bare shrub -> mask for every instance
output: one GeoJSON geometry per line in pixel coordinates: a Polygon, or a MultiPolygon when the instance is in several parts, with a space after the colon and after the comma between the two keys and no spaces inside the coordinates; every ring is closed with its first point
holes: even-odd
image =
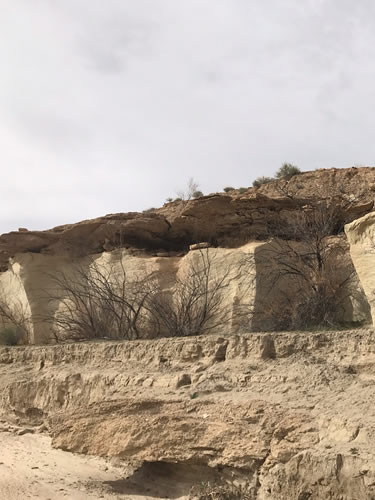
{"type": "Polygon", "coordinates": [[[48,299],[58,305],[57,311],[49,318],[57,341],[64,339],[77,340],[106,338],[128,340],[161,336],[188,336],[208,333],[227,323],[231,317],[229,306],[224,306],[224,294],[234,276],[233,270],[222,266],[220,272],[214,269],[215,258],[207,248],[194,252],[183,276],[177,278],[173,288],[165,290],[161,288],[156,278],[152,275],[129,279],[122,260],[117,267],[103,268],[93,263],[90,267],[75,267],[71,273],[58,272],[50,275],[53,286],[48,295],[48,299]]]}
{"type": "Polygon", "coordinates": [[[0,345],[14,346],[18,344],[19,344],[23,337],[23,333],[16,327],[7,327],[0,330],[0,345]]]}
{"type": "Polygon", "coordinates": [[[24,343],[30,343],[32,334],[31,335],[32,326],[30,314],[28,312],[26,307],[21,300],[15,299],[10,300],[7,296],[4,290],[0,290],[0,325],[1,331],[0,336],[4,341],[7,340],[11,345],[23,342],[24,343]]]}
{"type": "Polygon", "coordinates": [[[259,187],[262,185],[267,184],[274,181],[275,179],[272,177],[262,176],[257,178],[252,182],[253,187],[259,187]]]}
{"type": "Polygon", "coordinates": [[[59,303],[59,307],[54,316],[49,318],[53,326],[56,340],[66,339],[75,340],[104,338],[117,339],[140,339],[144,334],[143,324],[145,303],[153,292],[153,280],[142,277],[132,280],[128,279],[123,263],[120,261],[118,269],[111,266],[105,269],[93,263],[88,269],[82,266],[73,267],[73,273],[69,275],[63,272],[58,272],[50,275],[54,288],[49,293],[49,300],[59,303]]]}
{"type": "Polygon", "coordinates": [[[159,334],[165,334],[169,336],[190,336],[210,333],[220,326],[227,324],[230,319],[230,308],[224,304],[224,294],[234,276],[233,270],[229,267],[225,268],[219,273],[214,268],[216,256],[211,254],[209,249],[201,249],[193,255],[185,275],[177,278],[175,285],[172,290],[160,290],[151,296],[147,306],[153,319],[154,330],[159,334]]]}
{"type": "MultiPolygon", "coordinates": [[[[337,261],[343,258],[346,253],[346,240],[342,237],[332,237],[342,230],[342,220],[336,208],[325,202],[301,211],[297,220],[289,221],[280,224],[271,230],[276,237],[271,240],[265,254],[265,259],[269,268],[270,288],[280,296],[279,308],[283,313],[278,312],[278,321],[281,327],[298,329],[319,326],[332,327],[338,324],[342,316],[344,303],[352,293],[355,275],[354,267],[349,265],[337,272],[337,261]]],[[[270,313],[273,307],[268,306],[270,313]]]]}
{"type": "MultiPolygon", "coordinates": [[[[197,250],[190,254],[181,271],[173,281],[169,288],[162,287],[155,273],[131,278],[127,275],[123,261],[119,261],[117,266],[101,267],[94,263],[86,267],[74,267],[69,273],[57,272],[49,275],[52,285],[48,292],[48,299],[51,303],[51,313],[48,320],[51,324],[56,340],[78,340],[108,338],[129,340],[165,336],[182,337],[212,333],[232,322],[236,314],[243,318],[244,314],[240,307],[232,307],[231,301],[226,299],[232,279],[237,279],[244,271],[242,263],[235,266],[226,264],[225,255],[220,262],[218,253],[212,249],[206,248],[197,250]]],[[[237,292],[236,300],[240,300],[237,292]]],[[[242,292],[246,293],[245,285],[242,292]]]]}
{"type": "Polygon", "coordinates": [[[208,482],[191,488],[189,499],[192,500],[254,500],[255,496],[255,490],[248,483],[236,484],[233,482],[227,482],[219,484],[212,484],[208,482]]]}
{"type": "Polygon", "coordinates": [[[187,187],[185,190],[181,190],[177,192],[177,197],[174,201],[179,200],[188,201],[194,198],[199,198],[197,197],[203,196],[203,194],[199,189],[199,184],[195,181],[193,177],[192,177],[188,180],[187,187]]]}
{"type": "Polygon", "coordinates": [[[295,175],[301,174],[301,170],[296,166],[290,163],[284,163],[278,170],[274,176],[278,179],[289,179],[295,175]]]}
{"type": "Polygon", "coordinates": [[[192,198],[195,199],[199,198],[204,196],[203,192],[199,190],[197,190],[192,193],[192,198]]]}

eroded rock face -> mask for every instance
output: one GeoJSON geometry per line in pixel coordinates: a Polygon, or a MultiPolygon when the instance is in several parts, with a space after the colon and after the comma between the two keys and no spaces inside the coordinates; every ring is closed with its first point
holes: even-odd
{"type": "Polygon", "coordinates": [[[237,247],[248,241],[267,239],[270,234],[270,224],[274,226],[280,221],[293,220],[307,203],[327,200],[336,207],[342,222],[349,222],[369,212],[373,208],[375,184],[375,168],[351,168],[349,169],[329,169],[303,173],[288,180],[280,180],[255,188],[251,188],[244,194],[234,191],[229,194],[219,193],[186,202],[174,202],[152,211],[111,214],[91,220],[56,227],[47,231],[21,231],[0,235],[0,270],[7,270],[9,258],[18,253],[30,252],[51,255],[68,255],[75,258],[111,250],[115,248],[131,247],[144,249],[156,253],[163,251],[187,251],[190,244],[208,241],[215,245],[237,247]]]}
{"type": "MultiPolygon", "coordinates": [[[[375,335],[372,329],[341,332],[247,333],[250,329],[272,329],[272,318],[265,317],[265,303],[281,314],[280,289],[272,288],[268,258],[270,228],[285,220],[293,220],[310,200],[329,199],[340,213],[339,222],[355,220],[345,228],[353,260],[368,302],[357,279],[349,295],[343,297],[342,320],[361,323],[367,320],[369,302],[375,315],[374,235],[373,192],[375,188],[375,169],[330,170],[311,172],[249,190],[246,194],[214,195],[187,202],[176,202],[150,213],[117,214],[41,232],[23,231],[0,236],[1,266],[0,284],[14,307],[20,307],[29,318],[32,342],[41,343],[51,341],[50,325],[44,319],[53,317],[61,306],[50,275],[61,271],[74,281],[75,267],[126,270],[127,276],[152,276],[162,290],[172,290],[176,279],[182,279],[191,262],[203,251],[212,257],[213,270],[217,275],[229,268],[242,271],[231,275],[222,307],[230,312],[230,322],[217,326],[215,335],[187,338],[7,348],[0,347],[0,418],[11,423],[48,429],[55,446],[69,451],[123,459],[139,467],[178,471],[179,476],[188,474],[191,485],[211,476],[216,481],[235,477],[248,482],[253,500],[369,500],[375,498],[375,463],[373,447],[375,436],[374,384],[375,362],[375,335]]],[[[332,267],[339,281],[352,263],[347,248],[341,245],[332,267]]],[[[287,279],[280,284],[285,291],[294,287],[287,279]]],[[[341,237],[332,236],[330,242],[334,247],[341,237]]]]}
{"type": "Polygon", "coordinates": [[[0,348],[0,416],[18,424],[47,425],[55,446],[74,452],[120,457],[138,465],[152,463],[167,464],[194,469],[209,467],[219,478],[227,473],[247,479],[256,500],[300,500],[304,498],[324,499],[368,500],[375,495],[375,461],[372,443],[375,437],[374,383],[375,335],[371,329],[346,332],[258,334],[249,335],[131,342],[113,342],[36,347],[0,348]]]}
{"type": "Polygon", "coordinates": [[[344,228],[350,245],[350,253],[358,275],[371,307],[373,322],[375,319],[375,213],[373,212],[363,217],[356,220],[344,228]]]}
{"type": "MultiPolygon", "coordinates": [[[[135,255],[124,249],[73,259],[67,256],[54,256],[30,253],[16,255],[12,260],[8,271],[0,274],[0,288],[4,297],[8,297],[11,306],[25,315],[30,333],[30,343],[46,343],[55,341],[56,325],[56,316],[63,306],[67,292],[56,279],[62,276],[70,283],[79,284],[82,279],[81,272],[88,273],[98,268],[105,274],[111,273],[130,283],[134,280],[143,278],[152,281],[154,287],[173,292],[177,280],[183,280],[193,265],[197,269],[209,263],[210,267],[210,280],[225,279],[225,284],[220,305],[221,317],[215,321],[215,332],[224,335],[255,330],[260,331],[279,329],[282,319],[286,315],[285,310],[286,302],[285,294],[293,291],[295,284],[292,277],[284,277],[275,287],[274,278],[278,271],[270,262],[272,255],[272,242],[251,242],[238,248],[202,248],[194,249],[185,255],[170,257],[152,257],[147,254],[135,255]]],[[[339,320],[348,323],[366,323],[370,320],[368,303],[358,280],[353,277],[350,294],[344,290],[339,320]]],[[[339,283],[343,278],[343,271],[347,272],[353,265],[346,249],[334,260],[335,278],[339,283]]],[[[157,336],[145,323],[142,327],[144,331],[144,337],[157,336]]],[[[61,331],[60,339],[70,339],[61,331]]],[[[167,330],[164,335],[170,335],[167,330]]],[[[2,322],[7,325],[6,319],[2,322]]]]}
{"type": "MultiPolygon", "coordinates": [[[[184,274],[194,252],[205,250],[218,257],[213,267],[216,274],[223,273],[226,265],[234,269],[232,282],[228,288],[223,307],[230,309],[230,322],[224,322],[227,332],[289,328],[288,320],[291,316],[286,309],[288,301],[298,302],[296,281],[291,275],[275,282],[279,270],[271,262],[270,241],[274,238],[295,239],[290,245],[298,245],[302,234],[294,234],[295,223],[302,214],[317,210],[316,203],[323,200],[329,217],[332,208],[337,224],[333,225],[328,236],[340,250],[327,267],[335,282],[346,282],[344,269],[352,269],[352,264],[348,250],[337,235],[343,223],[358,218],[373,208],[373,183],[375,186],[375,169],[367,168],[352,169],[334,169],[303,173],[288,180],[280,180],[249,190],[242,194],[235,190],[229,194],[215,194],[184,202],[167,203],[163,208],[140,213],[112,214],[92,220],[57,227],[47,231],[19,231],[0,236],[0,290],[12,307],[19,308],[27,318],[31,342],[47,342],[51,340],[51,325],[61,306],[51,283],[51,274],[62,273],[75,279],[73,268],[79,266],[89,270],[98,265],[103,269],[124,267],[129,275],[153,276],[162,289],[173,291],[173,283],[184,274]],[[296,290],[294,298],[282,296],[296,290]]],[[[350,290],[343,290],[338,322],[363,324],[369,321],[369,307],[360,283],[361,279],[371,280],[372,270],[366,269],[350,283],[350,290]]],[[[359,249],[356,242],[352,247],[352,256],[359,249]]],[[[368,258],[361,255],[354,257],[362,262],[368,258]]]]}
{"type": "Polygon", "coordinates": [[[15,306],[22,305],[22,309],[28,317],[31,331],[31,343],[47,343],[55,340],[52,333],[54,326],[53,319],[58,312],[67,293],[54,278],[63,276],[72,283],[79,283],[82,278],[80,272],[88,273],[92,269],[98,268],[104,273],[110,272],[129,282],[136,279],[152,279],[156,286],[163,290],[172,290],[178,278],[182,279],[192,265],[203,266],[202,259],[206,259],[212,267],[212,278],[224,276],[227,272],[225,293],[222,302],[222,308],[225,312],[225,324],[218,325],[216,331],[226,333],[244,328],[249,329],[253,318],[252,311],[256,293],[256,269],[254,252],[262,243],[249,244],[237,249],[204,249],[204,255],[194,250],[182,257],[151,257],[147,255],[133,255],[125,250],[119,250],[73,260],[65,256],[48,256],[29,253],[17,255],[13,260],[9,270],[0,275],[0,284],[3,294],[14,299],[15,306]],[[249,313],[241,315],[240,321],[236,319],[236,310],[239,302],[249,313]]]}

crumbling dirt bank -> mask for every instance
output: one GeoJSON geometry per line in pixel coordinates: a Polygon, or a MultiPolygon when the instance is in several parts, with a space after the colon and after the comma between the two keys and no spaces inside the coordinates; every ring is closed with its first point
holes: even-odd
{"type": "MultiPolygon", "coordinates": [[[[0,404],[3,426],[32,429],[36,434],[21,436],[8,432],[0,435],[9,448],[2,447],[0,459],[8,473],[0,477],[0,488],[9,487],[10,453],[14,442],[15,450],[22,439],[28,439],[29,454],[45,452],[47,460],[43,470],[58,479],[52,472],[54,455],[63,452],[49,448],[49,433],[54,447],[83,455],[69,455],[77,470],[92,459],[84,455],[101,456],[90,475],[93,481],[105,481],[104,460],[115,459],[122,466],[111,471],[118,491],[100,493],[115,495],[119,498],[147,498],[147,487],[154,498],[186,498],[191,486],[204,480],[235,477],[246,478],[254,499],[300,500],[305,498],[358,500],[375,498],[375,460],[373,446],[375,435],[375,332],[371,329],[353,331],[304,333],[250,334],[241,336],[193,338],[135,342],[87,343],[36,347],[0,348],[0,404]]],[[[47,477],[31,470],[24,476],[26,483],[41,482],[48,492],[47,477]]],[[[12,461],[27,468],[24,444],[22,453],[12,461]]],[[[39,498],[61,498],[41,489],[39,498]]],[[[71,498],[87,498],[77,491],[71,498]]]]}

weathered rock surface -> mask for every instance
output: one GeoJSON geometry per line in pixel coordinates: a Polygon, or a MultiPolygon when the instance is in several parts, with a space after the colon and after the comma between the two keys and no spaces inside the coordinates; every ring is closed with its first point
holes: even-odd
{"type": "MultiPolygon", "coordinates": [[[[199,267],[203,256],[210,264],[212,278],[220,279],[227,274],[227,283],[220,308],[225,312],[221,322],[214,331],[219,334],[227,334],[253,330],[273,330],[279,320],[285,305],[280,289],[292,289],[293,284],[292,280],[284,279],[277,288],[273,285],[271,273],[278,269],[270,270],[270,243],[257,241],[235,248],[204,248],[204,255],[194,249],[185,255],[165,258],[146,255],[133,255],[123,248],[95,255],[72,259],[67,256],[55,256],[30,253],[18,254],[13,258],[7,271],[0,274],[0,301],[6,296],[9,303],[16,311],[21,309],[28,321],[31,343],[47,343],[55,340],[52,331],[54,325],[53,319],[58,312],[65,297],[66,290],[60,289],[55,280],[56,276],[65,275],[75,284],[82,280],[82,276],[76,274],[100,267],[103,273],[113,272],[121,276],[125,269],[127,282],[137,278],[150,277],[157,282],[157,286],[166,290],[172,289],[177,279],[187,273],[192,261],[199,267]]],[[[354,280],[350,295],[343,300],[340,320],[349,323],[368,323],[370,319],[369,307],[359,280],[354,280]]],[[[350,256],[346,250],[335,262],[337,281],[342,280],[341,271],[352,267],[350,256]]]]}
{"type": "Polygon", "coordinates": [[[372,402],[375,395],[375,335],[373,329],[341,332],[258,334],[235,336],[160,340],[156,341],[87,343],[51,346],[0,348],[0,397],[2,418],[28,426],[46,424],[56,446],[66,450],[103,456],[116,456],[144,467],[155,462],[188,471],[193,485],[192,469],[201,482],[200,470],[211,470],[225,478],[230,474],[246,479],[252,486],[253,498],[258,500],[331,499],[359,500],[375,498],[375,459],[373,448],[375,433],[375,412],[372,402]]]}
{"type": "MultiPolygon", "coordinates": [[[[52,325],[51,320],[59,309],[66,292],[59,289],[54,277],[62,275],[67,276],[73,282],[79,283],[82,277],[76,273],[87,272],[93,268],[100,268],[103,273],[113,272],[122,277],[125,270],[128,282],[135,278],[149,277],[157,281],[157,286],[163,289],[170,289],[175,283],[179,275],[183,275],[195,258],[200,266],[200,254],[193,251],[181,257],[153,257],[146,255],[132,255],[125,250],[117,250],[88,257],[78,258],[73,261],[66,256],[52,256],[29,253],[19,254],[13,259],[9,269],[0,275],[0,288],[15,308],[22,306],[24,313],[29,319],[29,328],[31,332],[31,343],[41,343],[53,340],[51,329],[52,325]]],[[[263,273],[263,281],[267,277],[261,265],[256,265],[255,253],[265,244],[256,241],[235,249],[205,249],[214,276],[220,276],[228,273],[228,285],[222,305],[223,309],[228,309],[229,317],[234,317],[236,306],[241,297],[243,306],[247,305],[249,312],[248,316],[242,316],[241,326],[233,320],[222,327],[229,331],[234,331],[245,325],[248,329],[252,319],[250,315],[255,301],[256,291],[256,273],[258,273],[258,283],[263,273]],[[243,273],[237,271],[241,268],[243,273]]],[[[218,333],[222,330],[219,324],[218,333]]]]}
{"type": "MultiPolygon", "coordinates": [[[[333,207],[338,226],[330,232],[340,231],[342,224],[368,213],[372,209],[375,181],[375,168],[352,168],[323,170],[303,173],[288,180],[280,180],[249,190],[242,194],[235,190],[228,194],[215,194],[184,202],[167,203],[163,208],[141,213],[115,214],[39,232],[22,230],[0,236],[0,300],[5,299],[10,308],[22,312],[28,323],[28,336],[31,343],[50,342],[53,317],[61,309],[51,275],[61,273],[74,279],[74,268],[91,269],[97,265],[102,269],[125,267],[128,276],[151,275],[162,289],[171,290],[177,278],[183,274],[197,249],[208,251],[210,256],[215,256],[214,270],[216,274],[225,273],[225,268],[242,269],[241,273],[235,272],[223,306],[230,309],[231,322],[224,327],[228,333],[236,333],[242,329],[265,330],[280,328],[274,321],[282,315],[286,302],[282,303],[280,289],[292,291],[295,287],[292,273],[275,287],[271,283],[278,271],[271,268],[270,235],[282,236],[282,227],[289,233],[283,237],[298,240],[302,235],[293,234],[293,221],[297,220],[303,210],[322,200],[326,200],[329,207],[333,207]],[[237,320],[241,307],[243,312],[241,321],[237,320]]],[[[350,291],[344,290],[340,306],[340,323],[364,324],[370,320],[369,306],[360,281],[371,280],[372,270],[358,268],[360,279],[355,277],[350,284],[350,291]]],[[[344,271],[353,268],[347,245],[340,236],[333,234],[339,250],[336,260],[327,267],[334,267],[335,280],[345,282],[344,271]]],[[[12,322],[1,314],[2,326],[14,326],[12,322]]],[[[356,242],[352,247],[352,256],[356,252],[359,247],[356,242]]],[[[360,254],[361,262],[369,258],[360,254]]]]}
{"type": "Polygon", "coordinates": [[[255,188],[249,188],[247,192],[242,194],[235,190],[229,194],[219,193],[186,202],[173,202],[153,211],[111,214],[99,218],[61,226],[45,231],[21,231],[0,235],[0,270],[6,270],[9,258],[18,253],[32,252],[53,255],[83,256],[108,251],[119,247],[142,248],[152,252],[169,251],[187,251],[189,244],[206,241],[222,246],[238,246],[248,241],[268,238],[270,232],[269,224],[276,225],[277,221],[295,217],[304,205],[313,201],[327,199],[336,206],[344,222],[348,222],[362,216],[372,210],[374,202],[375,180],[375,168],[352,168],[348,169],[329,169],[303,173],[288,180],[280,180],[255,188]]]}
{"type": "MultiPolygon", "coordinates": [[[[359,278],[351,283],[350,293],[342,293],[341,321],[363,323],[369,318],[369,304],[375,319],[375,216],[373,210],[375,186],[375,168],[308,171],[289,180],[276,181],[244,193],[216,194],[185,202],[173,202],[160,209],[142,213],[117,214],[39,232],[21,230],[0,237],[0,288],[12,307],[23,311],[28,319],[33,344],[51,341],[51,320],[61,307],[61,295],[50,275],[61,272],[74,281],[76,268],[125,270],[127,277],[152,277],[157,287],[171,294],[176,281],[183,278],[191,262],[204,250],[209,256],[216,276],[237,268],[226,289],[222,308],[229,311],[230,321],[217,326],[215,336],[120,342],[81,343],[49,346],[0,348],[0,431],[17,427],[17,436],[47,429],[56,448],[125,461],[135,472],[132,478],[124,478],[120,488],[133,494],[124,498],[149,498],[143,483],[150,473],[162,476],[167,488],[152,492],[153,498],[188,498],[190,487],[208,479],[247,481],[253,500],[375,500],[375,410],[372,403],[375,395],[375,332],[371,329],[335,332],[247,333],[250,329],[270,329],[263,304],[281,314],[280,292],[270,279],[269,250],[271,229],[293,220],[307,206],[325,199],[335,210],[339,225],[329,238],[329,248],[341,249],[333,254],[333,273],[340,282],[354,264],[359,278]],[[346,228],[351,254],[343,235],[336,236],[343,223],[352,221],[346,228]]],[[[8,475],[6,489],[0,489],[16,496],[8,475]]],[[[293,289],[293,282],[281,281],[281,290],[293,289]]],[[[291,247],[303,244],[296,234],[291,247]]],[[[16,491],[25,493],[23,482],[16,491]]]]}
{"type": "Polygon", "coordinates": [[[346,225],[345,230],[350,246],[350,253],[355,267],[371,308],[373,323],[375,319],[375,213],[371,212],[365,216],[356,220],[350,224],[346,225]]]}

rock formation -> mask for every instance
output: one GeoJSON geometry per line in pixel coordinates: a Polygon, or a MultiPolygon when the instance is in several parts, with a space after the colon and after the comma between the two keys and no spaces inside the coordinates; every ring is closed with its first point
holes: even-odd
{"type": "Polygon", "coordinates": [[[373,369],[375,336],[371,329],[345,332],[257,334],[223,337],[216,336],[136,342],[111,342],[38,347],[0,348],[0,388],[1,414],[14,424],[32,426],[47,425],[55,446],[73,452],[119,458],[132,463],[136,470],[154,463],[167,468],[172,483],[177,472],[190,480],[175,497],[187,495],[191,486],[214,473],[218,479],[245,481],[251,490],[253,500],[297,500],[303,498],[361,500],[375,496],[375,464],[372,444],[375,430],[373,369]]]}
{"type": "Polygon", "coordinates": [[[357,272],[371,308],[373,322],[375,319],[375,214],[372,212],[365,216],[356,220],[345,227],[346,234],[350,245],[350,253],[357,272]]]}
{"type": "MultiPolygon", "coordinates": [[[[286,314],[285,304],[292,297],[280,297],[280,291],[297,289],[294,276],[290,273],[281,280],[276,288],[271,281],[285,272],[286,262],[279,263],[284,250],[280,247],[278,257],[271,242],[273,238],[300,240],[305,230],[298,222],[302,215],[321,202],[328,208],[325,217],[330,218],[332,212],[336,222],[324,236],[332,236],[330,247],[337,245],[336,258],[328,266],[334,270],[333,286],[346,281],[343,270],[353,268],[347,245],[341,235],[335,240],[343,225],[369,212],[373,206],[373,188],[375,184],[375,169],[367,168],[338,169],[303,173],[288,180],[280,180],[255,188],[250,188],[244,195],[234,190],[229,194],[215,194],[188,201],[173,202],[151,212],[108,215],[97,219],[58,227],[47,231],[19,231],[0,236],[0,264],[3,271],[0,275],[0,298],[6,296],[10,307],[22,312],[28,323],[29,339],[32,343],[53,341],[51,330],[54,313],[60,309],[50,276],[55,273],[72,274],[75,267],[91,268],[98,265],[105,269],[121,262],[129,276],[149,273],[162,289],[172,289],[176,277],[180,276],[190,261],[192,251],[209,247],[208,252],[214,262],[212,268],[216,274],[222,273],[224,268],[230,266],[234,276],[226,298],[226,305],[231,311],[231,321],[225,326],[227,333],[235,333],[241,329],[270,330],[280,327],[282,314],[286,314]],[[243,313],[241,321],[237,320],[241,309],[243,313]]],[[[340,319],[343,323],[362,324],[370,321],[368,303],[358,278],[354,275],[349,289],[344,292],[340,307],[340,319]]],[[[295,259],[290,248],[290,259],[295,259]]],[[[311,253],[308,247],[304,254],[311,253]]]]}
{"type": "Polygon", "coordinates": [[[375,168],[312,171],[241,192],[218,193],[187,201],[176,201],[143,213],[114,214],[45,231],[21,230],[0,236],[0,329],[28,332],[22,341],[34,344],[0,348],[0,423],[26,432],[48,432],[55,447],[71,452],[116,459],[133,471],[116,484],[118,498],[149,498],[143,481],[151,471],[164,477],[169,486],[164,494],[152,492],[154,498],[190,499],[190,490],[208,480],[221,487],[246,488],[246,498],[253,500],[365,500],[375,499],[375,464],[372,441],[375,435],[374,388],[374,330],[368,325],[375,317],[374,214],[375,168]],[[199,316],[202,296],[206,314],[211,302],[215,311],[206,330],[188,329],[183,323],[177,339],[163,318],[176,315],[178,302],[188,297],[194,305],[185,316],[199,316]],[[68,336],[67,323],[60,320],[65,311],[81,312],[90,305],[99,322],[89,324],[90,332],[99,327],[98,335],[68,336]],[[129,336],[120,336],[115,323],[119,298],[116,287],[120,282],[130,302],[129,336]],[[310,315],[318,324],[346,326],[347,330],[274,332],[283,328],[297,328],[310,315]],[[97,283],[108,288],[113,301],[108,309],[108,294],[92,301],[97,283]],[[71,295],[80,290],[78,307],[71,295]],[[154,316],[159,307],[165,316],[154,316]],[[112,312],[108,323],[105,312],[112,312]]]}
{"type": "Polygon", "coordinates": [[[140,248],[154,253],[159,250],[186,251],[189,244],[208,241],[215,245],[235,247],[252,240],[264,240],[270,236],[270,223],[273,227],[280,221],[294,218],[305,205],[313,201],[328,200],[337,208],[343,222],[349,222],[371,211],[374,203],[375,179],[375,168],[350,168],[321,170],[303,173],[288,180],[280,180],[255,188],[250,188],[244,195],[235,190],[229,194],[217,193],[194,200],[173,202],[151,212],[110,214],[99,218],[61,226],[45,231],[18,231],[0,236],[0,264],[3,271],[7,269],[9,257],[26,252],[54,255],[68,254],[74,257],[97,253],[119,247],[140,248]]]}
{"type": "MultiPolygon", "coordinates": [[[[56,281],[56,277],[63,276],[78,284],[81,277],[76,273],[87,272],[98,267],[105,273],[113,272],[119,274],[124,271],[129,281],[141,276],[152,279],[156,286],[163,290],[172,289],[177,278],[184,275],[195,255],[199,261],[200,255],[195,249],[180,257],[154,257],[142,255],[131,255],[128,251],[120,249],[113,251],[72,260],[66,256],[54,256],[26,253],[16,255],[7,271],[0,275],[0,286],[15,311],[22,313],[28,325],[30,343],[47,343],[55,341],[52,331],[55,316],[59,311],[67,292],[56,281]]],[[[211,276],[220,277],[227,275],[221,308],[229,313],[226,321],[218,322],[215,332],[226,334],[254,330],[272,330],[279,324],[285,304],[285,296],[280,294],[280,289],[292,290],[293,280],[288,276],[281,280],[278,287],[273,286],[272,273],[278,270],[275,263],[270,271],[270,264],[272,245],[258,241],[232,249],[215,248],[205,249],[203,256],[209,260],[211,276]]],[[[340,320],[349,323],[369,323],[369,311],[367,301],[358,279],[353,277],[350,296],[344,297],[340,311],[340,320]]],[[[346,254],[336,261],[337,282],[341,280],[341,271],[352,267],[350,259],[346,254]]]]}

